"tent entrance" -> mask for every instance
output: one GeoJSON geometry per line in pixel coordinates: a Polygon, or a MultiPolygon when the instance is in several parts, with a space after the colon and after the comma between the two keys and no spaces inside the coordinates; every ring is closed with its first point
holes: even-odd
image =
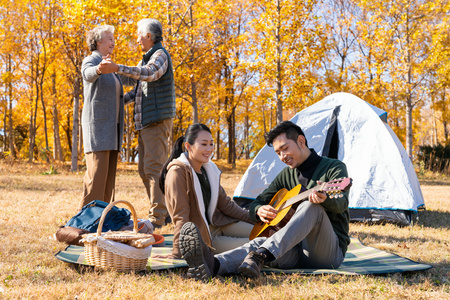
{"type": "Polygon", "coordinates": [[[325,141],[325,143],[322,152],[322,156],[327,156],[325,157],[331,158],[338,159],[339,143],[339,135],[337,125],[338,116],[340,109],[341,106],[336,106],[333,112],[330,120],[330,124],[325,141]]]}

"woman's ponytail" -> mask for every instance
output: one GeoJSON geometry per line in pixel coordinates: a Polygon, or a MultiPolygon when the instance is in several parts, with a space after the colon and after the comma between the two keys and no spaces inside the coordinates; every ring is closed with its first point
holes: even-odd
{"type": "Polygon", "coordinates": [[[160,174],[159,182],[159,186],[163,194],[165,194],[165,181],[167,173],[168,172],[167,167],[172,160],[179,157],[183,151],[183,148],[184,136],[180,136],[176,141],[173,146],[173,148],[171,154],[168,159],[163,166],[161,171],[160,174]]]}

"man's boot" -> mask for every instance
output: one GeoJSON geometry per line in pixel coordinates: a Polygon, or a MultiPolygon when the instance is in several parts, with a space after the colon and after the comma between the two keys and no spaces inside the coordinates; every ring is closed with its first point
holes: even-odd
{"type": "Polygon", "coordinates": [[[245,258],[241,265],[240,265],[238,269],[239,273],[240,273],[247,277],[253,278],[257,278],[260,276],[260,272],[264,264],[264,263],[266,256],[265,254],[256,252],[255,251],[251,251],[245,258]]]}

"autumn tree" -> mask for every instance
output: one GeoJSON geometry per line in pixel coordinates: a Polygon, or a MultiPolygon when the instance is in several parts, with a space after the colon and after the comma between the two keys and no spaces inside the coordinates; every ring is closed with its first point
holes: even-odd
{"type": "Polygon", "coordinates": [[[321,57],[321,63],[323,71],[323,83],[319,85],[323,91],[321,96],[337,92],[347,92],[351,77],[351,66],[353,65],[354,55],[356,51],[357,36],[355,34],[355,22],[353,1],[343,0],[334,0],[324,2],[322,9],[327,18],[321,18],[322,25],[326,33],[327,38],[324,44],[325,55],[321,57]]]}
{"type": "Polygon", "coordinates": [[[0,38],[2,42],[0,46],[1,76],[2,102],[4,102],[3,134],[4,138],[3,143],[3,149],[6,150],[7,144],[12,159],[16,157],[14,136],[13,111],[13,102],[18,101],[18,93],[15,93],[16,87],[20,85],[20,68],[23,57],[24,50],[21,44],[22,37],[25,33],[24,23],[21,22],[26,3],[16,3],[6,0],[1,0],[0,11],[0,38]]]}
{"type": "Polygon", "coordinates": [[[448,46],[450,42],[450,31],[447,25],[450,20],[448,13],[450,6],[450,2],[443,2],[447,5],[438,6],[439,9],[436,10],[436,17],[433,22],[435,25],[430,32],[429,41],[431,45],[430,49],[433,49],[428,57],[427,84],[430,96],[431,103],[430,107],[432,111],[432,120],[429,120],[433,128],[432,135],[433,138],[432,143],[436,145],[442,141],[447,145],[449,142],[449,133],[450,103],[449,99],[450,91],[450,50],[448,46]],[[442,128],[440,135],[438,128],[442,128]]]}
{"type": "Polygon", "coordinates": [[[430,50],[430,45],[427,41],[429,26],[434,15],[433,11],[433,7],[430,2],[418,0],[398,0],[387,3],[384,1],[360,2],[361,7],[371,13],[378,16],[381,20],[381,27],[385,28],[389,36],[381,41],[385,43],[390,42],[393,50],[389,58],[389,80],[391,88],[388,96],[395,101],[395,107],[390,107],[394,110],[400,111],[404,108],[404,124],[394,123],[394,126],[401,126],[405,128],[406,134],[406,148],[407,152],[411,157],[413,146],[413,109],[424,101],[422,94],[426,73],[427,66],[425,63],[430,50]]]}
{"type": "Polygon", "coordinates": [[[212,2],[204,0],[193,0],[189,1],[174,1],[170,11],[172,16],[168,39],[170,48],[169,48],[173,62],[175,77],[176,94],[178,101],[178,107],[184,106],[184,113],[177,109],[177,116],[184,118],[176,121],[175,127],[186,127],[191,122],[196,123],[200,121],[201,99],[204,99],[208,92],[212,76],[211,63],[211,53],[215,46],[214,41],[211,40],[211,25],[213,21],[213,17],[214,7],[212,2]],[[188,105],[183,104],[180,102],[187,102],[188,105]]]}
{"type": "Polygon", "coordinates": [[[255,3],[259,12],[250,23],[255,32],[252,48],[254,58],[259,70],[260,83],[267,82],[264,86],[268,88],[272,93],[273,104],[276,108],[276,118],[277,122],[283,121],[283,109],[292,108],[298,109],[305,94],[306,89],[300,90],[305,86],[311,86],[310,73],[311,67],[315,66],[323,51],[320,40],[322,34],[320,25],[315,17],[316,1],[301,2],[288,0],[282,0],[270,1],[262,0],[255,3]]]}
{"type": "Polygon", "coordinates": [[[427,66],[425,63],[429,52],[430,43],[427,43],[427,38],[430,21],[430,17],[434,16],[429,1],[403,0],[390,8],[391,23],[394,30],[394,44],[397,50],[393,62],[392,76],[399,95],[403,100],[405,105],[406,133],[406,150],[409,156],[412,157],[413,147],[413,110],[423,99],[420,94],[426,74],[424,71],[427,66]]]}
{"type": "MultiPolygon", "coordinates": [[[[244,1],[237,0],[225,3],[217,3],[218,7],[216,20],[214,24],[214,39],[217,46],[214,51],[214,60],[217,67],[216,79],[214,88],[217,99],[216,106],[218,113],[216,123],[219,124],[221,117],[226,123],[226,127],[228,147],[228,154],[227,161],[234,166],[236,162],[236,153],[237,147],[236,143],[238,126],[236,120],[239,116],[237,112],[239,106],[243,106],[248,95],[249,83],[254,76],[255,71],[250,67],[248,53],[247,45],[249,41],[249,19],[253,7],[244,1]]],[[[220,142],[219,135],[220,127],[216,125],[217,135],[217,143],[220,142]]],[[[240,123],[245,120],[245,116],[238,122],[240,123]]]]}
{"type": "MultiPolygon", "coordinates": [[[[192,122],[204,122],[214,131],[217,146],[216,157],[226,157],[232,165],[238,157],[251,158],[264,144],[263,135],[278,122],[334,92],[347,91],[389,112],[391,126],[411,154],[415,139],[426,140],[419,126],[433,131],[434,143],[447,142],[449,138],[449,97],[450,85],[448,12],[450,8],[448,0],[427,1],[423,0],[332,0],[326,1],[258,0],[247,2],[240,0],[161,0],[151,1],[112,0],[107,2],[88,0],[26,0],[13,2],[0,0],[0,71],[0,128],[3,152],[9,151],[11,155],[30,160],[50,158],[57,160],[71,159],[73,170],[77,170],[83,152],[80,120],[83,104],[81,68],[82,61],[89,53],[85,39],[87,31],[100,24],[115,25],[116,46],[112,59],[120,64],[137,65],[143,54],[136,44],[136,22],[145,17],[160,19],[164,29],[164,45],[170,53],[173,61],[177,100],[173,134],[177,139],[192,122]]],[[[131,161],[137,156],[137,137],[133,123],[133,105],[126,106],[124,160],[131,161]]]]}
{"type": "MultiPolygon", "coordinates": [[[[346,71],[348,76],[348,80],[346,91],[357,95],[366,101],[372,104],[387,110],[388,108],[386,100],[389,98],[389,65],[394,52],[392,45],[392,38],[389,33],[383,25],[382,15],[383,11],[371,11],[351,1],[337,0],[338,4],[343,6],[344,12],[350,16],[344,20],[351,19],[352,21],[349,25],[346,21],[346,38],[339,34],[344,41],[342,51],[342,53],[346,53],[346,71]]],[[[345,55],[340,55],[341,59],[345,55]]]]}

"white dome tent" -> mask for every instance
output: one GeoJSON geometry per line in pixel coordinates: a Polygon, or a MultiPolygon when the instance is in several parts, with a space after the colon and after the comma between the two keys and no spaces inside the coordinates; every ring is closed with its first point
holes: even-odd
{"type": "MultiPolygon", "coordinates": [[[[353,184],[350,190],[349,200],[350,216],[352,221],[375,222],[388,222],[404,225],[410,225],[419,208],[424,208],[424,201],[420,186],[411,161],[400,141],[387,123],[387,113],[348,93],[335,93],[296,114],[291,121],[299,125],[305,133],[309,147],[314,149],[320,155],[342,160],[347,166],[349,175],[353,180],[353,184]]],[[[234,194],[234,199],[241,204],[255,199],[269,184],[286,165],[279,160],[272,147],[265,145],[251,163],[237,187],[234,194]]]]}

